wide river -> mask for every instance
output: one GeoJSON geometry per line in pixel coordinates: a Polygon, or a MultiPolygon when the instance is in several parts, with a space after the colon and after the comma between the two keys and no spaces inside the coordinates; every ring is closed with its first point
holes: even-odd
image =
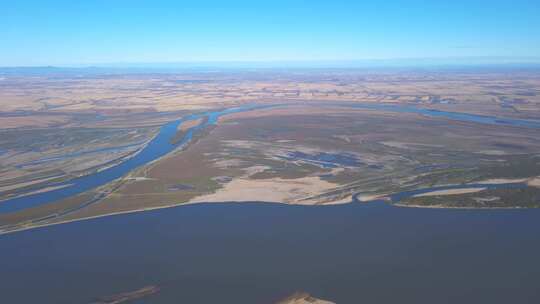
{"type": "MultiPolygon", "coordinates": [[[[297,290],[309,292],[317,297],[342,303],[540,303],[538,284],[540,280],[540,210],[533,209],[491,210],[460,210],[401,208],[379,203],[326,206],[292,206],[264,203],[195,204],[194,205],[100,218],[0,235],[0,303],[92,303],[99,297],[135,290],[148,285],[160,286],[160,293],[129,303],[202,303],[269,304],[297,290]]],[[[166,137],[163,142],[150,143],[147,147],[149,162],[167,151],[154,150],[169,141],[166,137]]],[[[519,121],[509,122],[505,119],[501,124],[538,128],[537,122],[519,121]]],[[[480,116],[478,123],[498,124],[500,119],[480,116]]],[[[450,113],[446,118],[471,120],[450,113]]],[[[161,128],[176,128],[179,121],[161,128]]],[[[15,203],[8,201],[0,204],[5,206],[15,203]]]]}
{"type": "Polygon", "coordinates": [[[203,204],[107,217],[29,230],[0,236],[0,258],[1,262],[0,291],[1,303],[90,303],[98,297],[135,290],[148,285],[158,285],[162,289],[159,293],[132,303],[202,303],[267,304],[299,289],[338,303],[540,303],[538,284],[540,280],[540,210],[457,210],[402,208],[377,203],[324,206],[294,206],[258,203],[203,204]]]}

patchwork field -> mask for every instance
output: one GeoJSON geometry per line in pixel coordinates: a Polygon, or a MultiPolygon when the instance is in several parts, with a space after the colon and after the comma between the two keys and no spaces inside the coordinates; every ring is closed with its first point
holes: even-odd
{"type": "Polygon", "coordinates": [[[482,183],[522,183],[524,187],[517,189],[494,189],[442,190],[410,197],[399,202],[399,206],[454,207],[536,207],[540,205],[540,139],[538,129],[496,122],[492,124],[407,111],[395,111],[392,106],[404,106],[416,109],[446,111],[532,121],[540,119],[540,74],[528,71],[483,72],[479,71],[417,72],[402,73],[354,71],[329,71],[288,73],[272,71],[267,73],[254,72],[110,75],[104,76],[9,76],[0,81],[0,99],[3,105],[0,117],[5,123],[0,131],[0,199],[5,200],[53,190],[80,176],[86,176],[117,165],[139,153],[157,134],[163,124],[190,115],[250,104],[277,106],[228,114],[220,117],[214,126],[205,115],[180,125],[170,143],[178,143],[191,129],[203,126],[189,143],[111,183],[66,199],[9,213],[0,213],[0,226],[12,230],[117,213],[138,211],[198,202],[259,201],[306,205],[348,203],[356,196],[359,200],[388,199],[393,193],[440,186],[482,183]],[[356,105],[376,106],[363,108],[356,105]]]}

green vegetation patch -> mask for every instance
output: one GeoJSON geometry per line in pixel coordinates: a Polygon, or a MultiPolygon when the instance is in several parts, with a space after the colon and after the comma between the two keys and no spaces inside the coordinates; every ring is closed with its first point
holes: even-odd
{"type": "Polygon", "coordinates": [[[523,187],[525,188],[503,189],[490,189],[475,193],[438,196],[414,197],[402,202],[407,205],[430,206],[455,207],[488,208],[510,208],[514,207],[531,208],[536,208],[540,207],[540,188],[534,187],[523,187]]]}
{"type": "Polygon", "coordinates": [[[484,165],[479,168],[479,172],[482,178],[526,178],[540,175],[540,155],[510,155],[508,156],[504,156],[504,161],[493,165],[484,165]]]}

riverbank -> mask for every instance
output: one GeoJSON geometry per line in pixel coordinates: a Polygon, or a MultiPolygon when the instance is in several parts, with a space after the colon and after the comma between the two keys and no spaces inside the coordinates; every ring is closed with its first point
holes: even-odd
{"type": "MultiPolygon", "coordinates": [[[[528,209],[523,207],[458,207],[439,205],[420,205],[400,203],[400,201],[419,195],[433,193],[466,193],[470,193],[470,189],[477,191],[480,188],[476,185],[470,185],[470,188],[459,188],[464,185],[451,185],[400,192],[392,194],[366,195],[359,193],[353,195],[349,198],[326,202],[322,205],[317,201],[271,201],[267,200],[261,201],[254,198],[259,194],[257,191],[253,192],[249,188],[247,193],[242,191],[237,194],[226,192],[222,194],[212,195],[205,196],[209,199],[207,201],[200,198],[185,202],[166,204],[160,206],[121,211],[98,215],[49,222],[41,224],[28,224],[8,230],[0,230],[0,235],[38,228],[75,222],[96,219],[110,216],[114,216],[179,207],[197,204],[215,204],[240,203],[249,204],[255,202],[262,202],[271,204],[288,205],[293,206],[297,205],[308,206],[326,206],[356,203],[368,204],[371,203],[382,202],[392,206],[406,208],[447,209],[480,210],[501,209],[528,209]],[[238,197],[242,199],[231,199],[238,197]]],[[[494,184],[482,184],[481,189],[504,187],[519,187],[527,185],[523,183],[512,183],[508,184],[496,183],[494,184]]],[[[291,194],[283,193],[273,193],[274,197],[283,198],[291,194]]],[[[289,181],[289,186],[294,184],[289,181]]]]}
{"type": "MultiPolygon", "coordinates": [[[[25,204],[3,203],[0,207],[8,210],[6,216],[29,208],[30,214],[37,207],[50,205],[50,214],[41,214],[36,218],[52,221],[71,220],[111,214],[119,214],[172,207],[188,203],[265,200],[284,204],[315,205],[344,204],[351,201],[351,194],[362,190],[375,195],[357,195],[358,201],[385,199],[384,194],[376,193],[436,183],[453,186],[414,190],[385,195],[391,204],[408,197],[438,197],[480,192],[495,187],[506,188],[506,181],[523,181],[519,179],[492,179],[492,184],[480,185],[474,189],[456,184],[463,180],[473,180],[479,175],[488,177],[507,176],[526,169],[532,172],[536,171],[534,155],[499,157],[484,156],[471,160],[471,154],[455,155],[442,150],[444,143],[426,145],[425,141],[433,142],[440,139],[439,132],[450,128],[454,134],[451,146],[471,152],[482,148],[477,136],[467,137],[470,132],[479,129],[479,124],[487,124],[482,132],[493,132],[497,120],[482,117],[477,121],[468,116],[462,117],[450,112],[448,118],[469,121],[449,126],[447,122],[424,117],[407,108],[404,114],[402,108],[386,106],[353,107],[346,109],[341,105],[281,107],[275,110],[276,105],[246,106],[189,115],[160,127],[158,135],[139,152],[128,160],[100,171],[93,175],[77,178],[75,184],[22,198],[25,204]],[[84,193],[92,193],[91,204],[81,201],[74,201],[67,210],[63,204],[57,211],[54,204],[84,193]],[[458,161],[468,165],[473,161],[500,166],[476,171],[458,166],[458,161]],[[425,124],[434,127],[417,142],[417,136],[406,138],[412,131],[426,131],[425,124]],[[411,132],[397,134],[395,125],[406,127],[411,132]],[[172,145],[170,140],[178,135],[180,129],[182,141],[172,145]],[[383,144],[397,140],[406,144],[388,146],[383,144]],[[453,161],[452,165],[445,164],[450,156],[453,161]],[[273,108],[268,111],[251,111],[269,108],[273,108]]],[[[532,134],[500,122],[503,132],[515,132],[530,139],[532,134]]],[[[34,218],[26,216],[20,226],[35,226],[34,218]]],[[[494,135],[490,133],[486,145],[491,145],[494,135]]],[[[507,144],[501,148],[514,149],[515,145],[507,144]]],[[[526,183],[538,183],[534,178],[526,183]]],[[[437,111],[437,117],[445,114],[437,111]]]]}

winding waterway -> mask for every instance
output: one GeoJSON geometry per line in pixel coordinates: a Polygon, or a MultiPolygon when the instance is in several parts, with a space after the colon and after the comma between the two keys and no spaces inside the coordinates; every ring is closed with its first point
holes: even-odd
{"type": "Polygon", "coordinates": [[[362,104],[341,104],[346,107],[366,109],[382,110],[386,111],[404,113],[414,113],[434,117],[438,117],[452,120],[494,125],[504,125],[520,127],[535,128],[540,128],[540,121],[537,120],[506,118],[493,116],[465,113],[444,111],[432,109],[426,109],[413,106],[401,105],[370,104],[362,104]]]}
{"type": "Polygon", "coordinates": [[[91,174],[75,178],[65,182],[52,184],[48,184],[47,187],[65,186],[59,189],[22,196],[10,199],[0,202],[0,213],[8,213],[64,199],[96,188],[102,186],[123,176],[135,169],[141,166],[151,162],[169,153],[175,149],[188,143],[196,132],[210,125],[215,124],[220,116],[239,112],[270,107],[268,106],[247,105],[223,110],[189,115],[181,119],[167,123],[161,127],[158,134],[138,153],[119,164],[91,174]],[[186,121],[199,119],[203,117],[207,117],[205,123],[189,129],[184,136],[179,142],[172,144],[171,140],[175,135],[180,124],[186,121]]]}
{"type": "MultiPolygon", "coordinates": [[[[158,293],[132,303],[201,303],[270,304],[298,290],[341,304],[386,303],[539,303],[540,257],[540,210],[459,210],[400,208],[381,203],[322,206],[294,206],[255,202],[251,203],[198,204],[131,214],[118,215],[0,235],[0,303],[96,303],[97,298],[140,289],[151,284],[159,287],[158,293]]],[[[177,146],[170,143],[180,123],[207,115],[207,124],[214,124],[220,115],[257,108],[253,106],[193,115],[164,125],[157,136],[135,156],[118,165],[92,175],[81,177],[71,186],[59,190],[18,198],[0,203],[0,212],[10,212],[67,197],[92,189],[127,174],[131,170],[154,160],[188,142],[204,125],[189,130],[177,146]]],[[[493,124],[538,128],[540,124],[527,121],[459,115],[438,111],[433,115],[442,115],[446,118],[493,124]]],[[[471,187],[521,187],[521,184],[477,184],[437,187],[391,194],[392,201],[431,191],[471,187]]],[[[403,111],[399,108],[382,106],[378,109],[403,111]]]]}
{"type": "MultiPolygon", "coordinates": [[[[9,213],[71,197],[104,185],[125,175],[134,169],[158,159],[190,141],[195,133],[211,124],[215,124],[220,116],[234,113],[284,105],[248,105],[217,111],[193,114],[178,120],[167,123],[161,127],[157,136],[152,140],[138,153],[119,164],[91,174],[83,176],[61,183],[47,185],[47,187],[59,187],[55,190],[21,196],[0,202],[0,213],[9,213]],[[205,123],[189,129],[180,141],[174,144],[170,141],[176,134],[178,126],[185,121],[193,120],[206,117],[205,123]]],[[[442,117],[447,119],[485,124],[502,125],[532,128],[540,128],[540,121],[497,117],[418,108],[413,106],[370,104],[350,104],[337,104],[346,107],[371,109],[405,113],[414,113],[436,117],[442,117]]],[[[494,187],[504,187],[504,185],[490,185],[494,187]]]]}

